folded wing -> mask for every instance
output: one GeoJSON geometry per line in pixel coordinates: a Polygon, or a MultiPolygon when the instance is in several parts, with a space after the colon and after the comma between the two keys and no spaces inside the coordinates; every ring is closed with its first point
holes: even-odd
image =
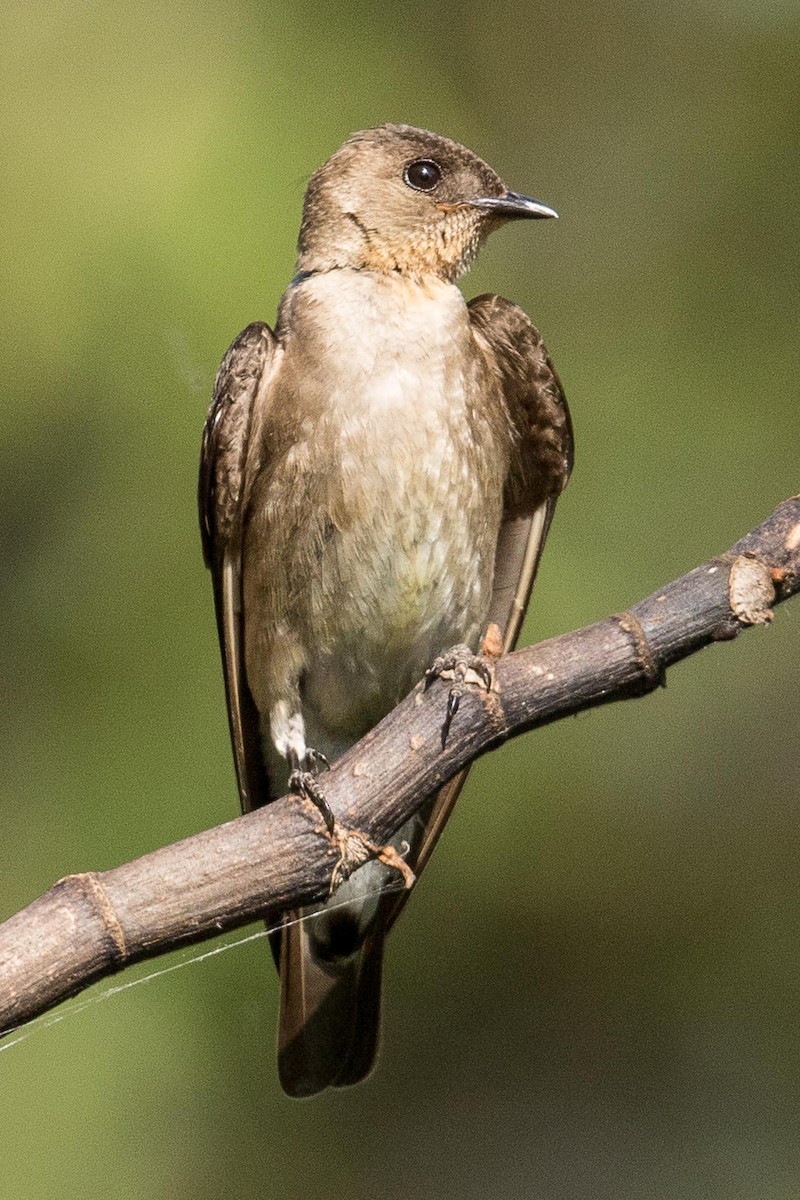
{"type": "Polygon", "coordinates": [[[275,366],[278,342],[268,325],[259,321],[248,326],[232,343],[217,373],[214,392],[203,435],[198,493],[199,513],[204,559],[212,574],[232,744],[242,808],[245,813],[266,803],[271,798],[260,744],[259,716],[246,682],[244,663],[244,638],[242,604],[242,547],[245,464],[256,397],[265,395],[275,366]]]}

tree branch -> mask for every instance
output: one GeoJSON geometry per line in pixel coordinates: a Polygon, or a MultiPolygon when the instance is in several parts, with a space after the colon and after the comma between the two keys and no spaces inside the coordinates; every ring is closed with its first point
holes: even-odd
{"type": "Polygon", "coordinates": [[[308,802],[285,797],[259,810],[108,871],[68,876],[0,927],[0,1032],[6,1032],[126,965],[264,917],[270,922],[285,910],[326,899],[333,879],[346,876],[410,817],[421,802],[468,763],[510,737],[596,705],[645,694],[661,684],[667,667],[714,641],[732,639],[747,626],[771,620],[770,606],[800,591],[800,496],[783,502],[768,519],[724,554],[707,562],[621,614],[506,656],[497,665],[495,690],[488,694],[477,689],[464,697],[445,749],[439,747],[446,684],[437,683],[424,695],[419,687],[325,775],[325,794],[343,835],[337,842],[330,838],[318,813],[308,802]]]}

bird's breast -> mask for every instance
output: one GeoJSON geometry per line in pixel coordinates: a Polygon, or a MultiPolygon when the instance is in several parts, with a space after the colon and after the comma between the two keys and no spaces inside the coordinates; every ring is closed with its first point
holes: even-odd
{"type": "Polygon", "coordinates": [[[300,356],[305,363],[293,382],[298,434],[286,451],[270,489],[277,519],[295,529],[295,543],[287,552],[296,586],[289,587],[287,617],[299,631],[305,650],[304,703],[326,728],[335,721],[358,736],[396,703],[441,650],[459,641],[476,641],[489,604],[508,450],[495,422],[486,418],[483,390],[488,386],[484,364],[475,350],[464,300],[454,287],[431,295],[367,295],[368,303],[355,304],[364,282],[356,279],[349,303],[339,288],[335,336],[325,333],[325,287],[317,289],[300,356]]]}

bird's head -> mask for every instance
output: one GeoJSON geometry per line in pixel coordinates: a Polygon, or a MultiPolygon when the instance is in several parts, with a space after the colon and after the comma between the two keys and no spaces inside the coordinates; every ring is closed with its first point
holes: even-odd
{"type": "Polygon", "coordinates": [[[299,240],[299,271],[322,271],[345,267],[453,280],[467,269],[489,232],[511,219],[557,217],[551,208],[508,189],[496,173],[480,158],[462,145],[435,134],[404,125],[386,125],[353,134],[343,146],[312,176],[306,194],[299,240]]]}

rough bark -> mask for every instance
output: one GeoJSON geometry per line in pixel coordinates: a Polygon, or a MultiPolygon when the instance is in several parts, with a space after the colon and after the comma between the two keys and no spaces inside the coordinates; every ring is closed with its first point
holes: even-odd
{"type": "Polygon", "coordinates": [[[280,912],[327,897],[333,881],[345,876],[386,841],[427,796],[469,762],[510,737],[592,706],[645,694],[661,684],[668,667],[712,642],[733,639],[744,628],[771,620],[771,606],[800,591],[800,496],[783,502],[768,519],[722,555],[703,564],[620,614],[512,654],[497,662],[495,687],[490,693],[474,688],[464,698],[443,751],[440,736],[447,682],[436,682],[425,694],[419,687],[325,775],[325,794],[337,821],[338,838],[330,838],[319,814],[309,802],[288,798],[109,871],[68,876],[0,927],[0,1032],[6,1032],[126,965],[263,917],[273,921],[280,912]]]}

